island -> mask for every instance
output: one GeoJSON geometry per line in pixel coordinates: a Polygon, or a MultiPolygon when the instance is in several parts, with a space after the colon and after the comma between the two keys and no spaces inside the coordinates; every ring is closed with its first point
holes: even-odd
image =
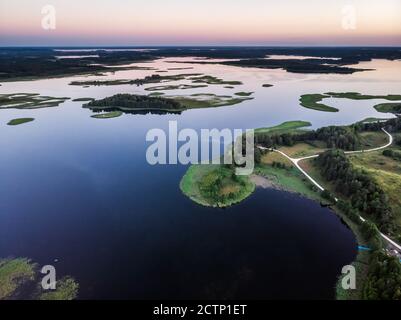
{"type": "Polygon", "coordinates": [[[120,111],[126,113],[134,113],[153,112],[161,114],[166,113],[180,113],[186,110],[196,108],[203,108],[227,106],[237,104],[253,98],[242,97],[220,96],[212,94],[193,94],[189,96],[175,96],[167,97],[126,94],[119,94],[99,100],[94,100],[82,106],[96,112],[109,111],[120,111]]]}
{"type": "Polygon", "coordinates": [[[335,93],[337,92],[330,92],[322,94],[305,94],[301,96],[300,101],[300,105],[306,108],[312,109],[320,111],[331,112],[338,112],[338,109],[319,102],[325,99],[330,98],[338,98],[354,100],[367,100],[380,99],[392,101],[400,101],[396,103],[384,103],[375,105],[374,107],[378,112],[387,113],[392,113],[397,114],[401,112],[401,95],[367,95],[355,92],[335,93]]]}
{"type": "Polygon", "coordinates": [[[185,174],[180,183],[180,188],[184,194],[188,196],[192,200],[197,203],[205,206],[218,207],[226,207],[240,202],[252,194],[255,188],[255,184],[247,177],[237,176],[230,166],[211,165],[192,165],[185,174]]]}
{"type": "Polygon", "coordinates": [[[18,118],[16,119],[10,120],[7,124],[7,125],[12,126],[20,125],[26,123],[34,121],[34,118],[18,118]]]}
{"type": "Polygon", "coordinates": [[[96,114],[91,116],[92,118],[99,119],[104,119],[115,118],[119,117],[124,113],[120,111],[111,111],[111,112],[96,114]]]}

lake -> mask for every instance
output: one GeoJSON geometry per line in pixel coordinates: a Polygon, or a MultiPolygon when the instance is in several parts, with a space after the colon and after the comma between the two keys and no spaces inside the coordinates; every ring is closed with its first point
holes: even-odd
{"type": "MultiPolygon", "coordinates": [[[[377,101],[358,101],[330,99],[331,104],[341,110],[337,113],[325,113],[300,107],[298,101],[300,94],[355,91],[368,94],[399,94],[401,62],[378,60],[362,63],[358,67],[377,69],[350,75],[314,75],[294,74],[279,70],[266,70],[215,65],[199,65],[176,63],[171,61],[188,61],[194,58],[171,58],[138,65],[169,71],[161,74],[201,73],[217,76],[225,80],[241,80],[244,84],[231,90],[218,85],[195,89],[165,91],[171,95],[199,93],[231,94],[241,91],[253,91],[255,99],[232,106],[184,111],[181,115],[126,115],[112,119],[92,119],[92,111],[82,108],[82,103],[69,100],[57,107],[33,110],[1,110],[0,127],[0,256],[29,257],[41,265],[54,264],[59,275],[71,275],[80,283],[80,299],[230,298],[287,299],[334,299],[335,284],[343,266],[352,262],[356,255],[356,240],[352,233],[331,210],[297,195],[280,191],[259,189],[245,201],[227,209],[206,208],[193,203],[181,193],[178,183],[188,167],[179,165],[153,166],[146,163],[146,132],[153,128],[167,129],[169,120],[177,120],[179,128],[255,128],[276,125],[284,121],[295,120],[311,121],[313,128],[334,124],[350,124],[368,117],[391,117],[375,111],[372,107],[377,101]],[[31,116],[35,121],[15,127],[5,125],[10,119],[31,116]],[[186,70],[167,70],[178,67],[194,67],[186,70]],[[261,88],[264,83],[274,84],[272,88],[261,88]]],[[[81,87],[67,85],[73,80],[134,79],[154,74],[155,70],[128,70],[102,76],[82,76],[21,82],[2,83],[0,93],[30,92],[59,97],[80,98],[84,97],[101,98],[118,93],[145,94],[144,88],[156,85],[81,87]]]]}

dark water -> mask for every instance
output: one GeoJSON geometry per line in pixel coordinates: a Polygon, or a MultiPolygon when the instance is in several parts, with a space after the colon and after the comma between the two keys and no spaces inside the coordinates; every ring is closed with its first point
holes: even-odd
{"type": "MultiPolygon", "coordinates": [[[[228,209],[205,208],[195,204],[182,195],[178,187],[181,176],[185,173],[185,166],[151,166],[145,163],[143,142],[138,144],[130,135],[116,137],[104,122],[98,132],[95,128],[89,136],[80,136],[64,128],[54,129],[52,134],[28,134],[33,128],[21,127],[11,135],[16,143],[22,138],[26,143],[2,144],[0,191],[0,256],[26,256],[41,264],[54,264],[59,275],[70,274],[80,282],[80,298],[119,298],[128,299],[165,298],[333,298],[335,281],[342,267],[354,259],[356,244],[353,235],[330,210],[297,195],[271,190],[259,190],[244,202],[228,209]]],[[[143,141],[139,133],[138,141],[143,141]]]]}
{"type": "MultiPolygon", "coordinates": [[[[179,128],[248,128],[279,124],[286,120],[313,120],[314,127],[326,123],[307,116],[314,115],[332,123],[337,122],[327,116],[298,106],[299,92],[287,89],[287,84],[306,92],[299,82],[280,82],[268,91],[253,82],[268,83],[266,77],[274,71],[259,71],[248,76],[223,70],[219,75],[225,79],[244,80],[243,91],[260,89],[254,100],[232,107],[185,111],[182,115],[127,115],[114,119],[101,120],[90,118],[91,112],[82,108],[82,103],[68,101],[58,108],[35,110],[1,110],[0,127],[0,256],[28,257],[41,265],[55,264],[58,276],[71,275],[80,283],[80,298],[144,299],[149,298],[258,298],[334,299],[334,287],[342,266],[350,263],[356,255],[356,241],[349,229],[328,209],[296,195],[272,190],[258,190],[244,202],[226,210],[201,207],[185,197],[179,189],[179,182],[187,168],[183,166],[149,166],[145,158],[147,129],[166,128],[169,120],[179,120],[179,128]],[[36,121],[16,127],[6,126],[7,121],[19,117],[34,117],[36,121]],[[283,101],[290,91],[293,101],[283,101]]],[[[80,88],[67,85],[71,79],[54,79],[30,82],[4,83],[0,92],[39,92],[45,95],[79,97],[103,97],[120,92],[136,93],[137,86],[80,88]]],[[[115,78],[142,77],[131,72],[127,75],[115,74],[115,78]]],[[[314,89],[316,82],[301,83],[314,89]]],[[[341,85],[351,90],[348,83],[341,81],[341,85]]],[[[211,86],[218,93],[224,89],[211,86]]],[[[351,111],[359,114],[361,108],[351,111]]]]}

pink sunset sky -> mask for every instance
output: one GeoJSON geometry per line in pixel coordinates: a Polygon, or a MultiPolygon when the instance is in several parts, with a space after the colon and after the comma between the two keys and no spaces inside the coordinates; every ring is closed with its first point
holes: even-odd
{"type": "Polygon", "coordinates": [[[401,0],[351,0],[347,1],[309,0],[143,0],[54,0],[0,0],[0,45],[42,45],[78,46],[115,45],[133,46],[170,45],[376,45],[401,46],[401,0]],[[47,31],[41,27],[44,15],[40,12],[45,5],[51,5],[55,8],[56,28],[47,31]]]}

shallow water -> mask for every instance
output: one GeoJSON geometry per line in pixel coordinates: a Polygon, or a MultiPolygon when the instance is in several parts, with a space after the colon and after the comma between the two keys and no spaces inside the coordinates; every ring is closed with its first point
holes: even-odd
{"type": "MultiPolygon", "coordinates": [[[[390,117],[371,108],[377,101],[358,101],[329,99],[341,111],[337,113],[325,113],[299,107],[298,101],[300,94],[313,93],[356,91],[368,94],[399,94],[401,62],[376,60],[359,66],[378,70],[346,75],[313,75],[293,74],[280,70],[245,69],[226,66],[171,63],[167,61],[188,61],[192,58],[170,58],[140,65],[169,71],[161,74],[200,73],[217,76],[225,80],[240,80],[245,84],[229,90],[220,85],[211,85],[207,88],[165,91],[169,95],[200,93],[232,94],[241,91],[253,91],[255,99],[233,106],[185,111],[180,115],[124,115],[118,118],[101,120],[91,118],[92,112],[82,108],[82,102],[67,101],[58,107],[33,110],[1,110],[0,125],[0,256],[26,256],[42,264],[54,264],[59,275],[70,274],[80,282],[80,298],[292,298],[299,299],[320,298],[329,299],[334,297],[334,285],[342,267],[352,261],[356,254],[356,241],[350,230],[328,209],[296,195],[274,190],[258,190],[244,202],[226,210],[201,207],[188,200],[179,190],[179,181],[186,170],[185,166],[149,166],[145,160],[146,132],[152,128],[167,128],[169,120],[177,120],[180,128],[253,128],[275,125],[288,120],[309,120],[315,128],[332,124],[349,124],[367,117],[390,117]],[[6,126],[7,121],[19,117],[33,117],[36,121],[15,127],[6,126]],[[167,70],[178,67],[194,67],[187,70],[167,70]],[[274,84],[273,88],[261,88],[264,83],[274,84]]],[[[143,89],[156,84],[140,87],[127,85],[83,88],[67,84],[73,80],[110,79],[132,79],[154,74],[155,70],[132,70],[118,72],[103,77],[83,76],[1,84],[0,93],[30,92],[57,97],[81,98],[86,97],[101,98],[118,93],[149,93],[143,89]]]]}

